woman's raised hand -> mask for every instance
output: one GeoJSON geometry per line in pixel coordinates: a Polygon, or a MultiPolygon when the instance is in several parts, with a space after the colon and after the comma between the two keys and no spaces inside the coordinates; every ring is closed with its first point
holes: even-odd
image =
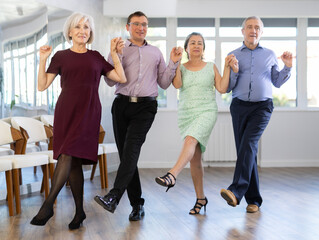
{"type": "Polygon", "coordinates": [[[40,59],[46,60],[48,58],[52,51],[52,47],[47,45],[43,45],[45,46],[41,46],[39,50],[40,59]]]}
{"type": "Polygon", "coordinates": [[[121,37],[116,37],[118,38],[113,38],[111,41],[111,52],[115,52],[119,54],[123,54],[123,49],[125,46],[124,39],[123,41],[121,37]]]}
{"type": "Polygon", "coordinates": [[[234,71],[233,72],[237,73],[239,70],[238,60],[236,58],[234,54],[232,54],[228,55],[225,59],[225,66],[228,67],[232,67],[230,68],[234,71]]]}

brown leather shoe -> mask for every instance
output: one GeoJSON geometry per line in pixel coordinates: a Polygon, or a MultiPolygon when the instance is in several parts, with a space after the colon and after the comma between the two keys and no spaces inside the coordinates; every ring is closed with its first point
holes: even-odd
{"type": "Polygon", "coordinates": [[[236,197],[235,196],[230,190],[222,189],[221,188],[221,193],[220,191],[221,196],[225,199],[230,206],[236,207],[238,202],[236,197]]]}
{"type": "Polygon", "coordinates": [[[257,205],[253,204],[248,204],[246,208],[246,211],[249,213],[254,213],[258,211],[259,211],[259,207],[257,205]]]}

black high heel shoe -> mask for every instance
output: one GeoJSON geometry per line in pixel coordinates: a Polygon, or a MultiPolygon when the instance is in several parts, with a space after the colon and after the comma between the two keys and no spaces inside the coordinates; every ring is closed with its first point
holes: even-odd
{"type": "Polygon", "coordinates": [[[79,228],[82,224],[83,222],[86,218],[86,214],[83,212],[80,217],[76,219],[76,215],[74,218],[69,225],[68,224],[70,230],[74,230],[79,228]]]}
{"type": "Polygon", "coordinates": [[[199,199],[198,197],[194,206],[190,211],[189,213],[190,215],[194,215],[199,214],[200,211],[202,207],[204,207],[204,211],[206,214],[206,206],[208,203],[208,199],[206,197],[203,199],[199,199]],[[205,200],[205,204],[200,203],[199,200],[205,200]]]}
{"type": "Polygon", "coordinates": [[[47,222],[53,215],[54,214],[53,209],[46,218],[41,219],[37,218],[37,214],[31,221],[30,224],[40,226],[44,226],[47,222]]]}
{"type": "Polygon", "coordinates": [[[159,185],[167,187],[166,193],[170,188],[175,186],[176,180],[175,176],[169,172],[167,172],[167,174],[161,177],[156,177],[155,180],[159,185]],[[174,179],[174,184],[172,179],[172,178],[174,179]]]}

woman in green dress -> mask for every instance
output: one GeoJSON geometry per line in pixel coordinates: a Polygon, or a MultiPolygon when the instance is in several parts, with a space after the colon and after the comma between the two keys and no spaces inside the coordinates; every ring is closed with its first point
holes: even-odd
{"type": "Polygon", "coordinates": [[[155,179],[158,184],[167,187],[167,190],[175,185],[176,178],[189,161],[190,163],[190,168],[197,199],[194,207],[190,210],[189,214],[198,214],[203,206],[205,211],[208,201],[204,193],[203,184],[203,169],[201,161],[202,155],[205,150],[209,137],[217,119],[217,106],[215,96],[215,88],[221,93],[225,93],[228,88],[231,67],[235,74],[238,70],[238,62],[234,55],[226,56],[223,77],[220,74],[216,66],[213,62],[207,62],[203,61],[203,56],[205,48],[205,41],[202,34],[193,32],[186,38],[184,46],[189,61],[179,66],[176,71],[176,75],[172,83],[176,89],[180,89],[180,99],[178,109],[178,125],[184,142],[182,150],[176,163],[173,168],[168,171],[166,175],[155,179]]]}

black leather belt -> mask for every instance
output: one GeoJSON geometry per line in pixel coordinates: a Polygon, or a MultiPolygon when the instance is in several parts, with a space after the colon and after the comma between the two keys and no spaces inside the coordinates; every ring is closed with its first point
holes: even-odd
{"type": "Polygon", "coordinates": [[[115,98],[127,100],[129,102],[137,103],[138,102],[151,101],[155,101],[156,99],[156,97],[152,97],[148,96],[144,97],[138,97],[128,96],[119,94],[115,96],[117,97],[115,98]]]}

